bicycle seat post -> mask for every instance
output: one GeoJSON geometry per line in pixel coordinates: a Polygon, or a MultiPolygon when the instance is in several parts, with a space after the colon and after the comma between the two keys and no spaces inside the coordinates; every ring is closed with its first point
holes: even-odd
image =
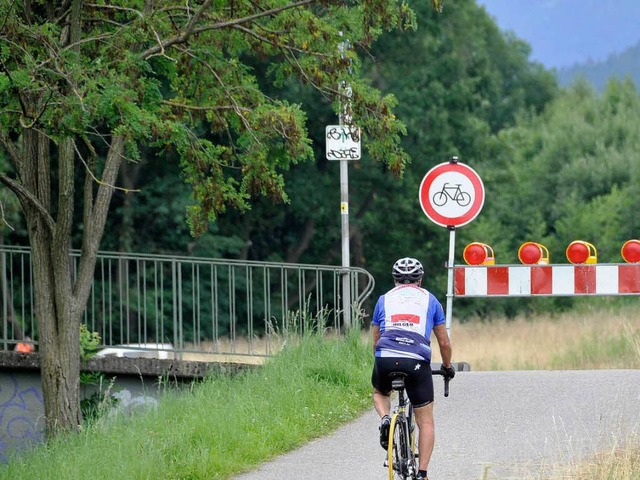
{"type": "Polygon", "coordinates": [[[405,386],[404,379],[404,375],[393,376],[392,383],[392,389],[398,392],[398,399],[399,401],[398,405],[401,410],[405,407],[405,397],[404,392],[405,386]]]}

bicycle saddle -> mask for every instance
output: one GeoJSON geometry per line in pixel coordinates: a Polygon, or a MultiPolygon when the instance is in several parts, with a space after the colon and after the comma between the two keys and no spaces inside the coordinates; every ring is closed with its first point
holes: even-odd
{"type": "Polygon", "coordinates": [[[405,378],[409,375],[407,373],[403,372],[392,372],[389,374],[389,378],[391,378],[392,382],[392,389],[395,390],[400,390],[404,388],[405,387],[404,382],[405,378]]]}

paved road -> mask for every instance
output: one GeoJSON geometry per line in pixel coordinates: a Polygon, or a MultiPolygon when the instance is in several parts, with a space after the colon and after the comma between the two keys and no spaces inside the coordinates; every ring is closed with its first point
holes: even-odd
{"type": "MultiPolygon", "coordinates": [[[[447,398],[442,397],[442,381],[436,381],[436,446],[429,471],[431,480],[480,480],[488,468],[487,479],[523,479],[546,470],[554,463],[570,463],[593,452],[604,450],[615,442],[640,432],[640,370],[597,370],[599,371],[460,372],[451,383],[451,395],[447,398]]],[[[377,442],[377,415],[371,410],[360,418],[330,435],[265,464],[255,471],[235,478],[239,480],[364,480],[389,478],[382,465],[385,454],[377,442]]]]}

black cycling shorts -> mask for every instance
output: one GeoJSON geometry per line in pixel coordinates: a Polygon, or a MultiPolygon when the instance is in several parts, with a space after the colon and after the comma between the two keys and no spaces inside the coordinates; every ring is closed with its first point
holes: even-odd
{"type": "Polygon", "coordinates": [[[402,372],[408,374],[405,378],[405,387],[408,396],[414,408],[422,407],[433,402],[434,398],[434,389],[430,362],[407,358],[383,357],[376,357],[372,374],[372,384],[375,389],[384,394],[389,394],[392,390],[392,380],[390,376],[391,372],[402,372]]]}

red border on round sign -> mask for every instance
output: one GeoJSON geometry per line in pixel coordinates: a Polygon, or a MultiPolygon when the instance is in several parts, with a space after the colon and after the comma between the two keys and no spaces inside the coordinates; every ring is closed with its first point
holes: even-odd
{"type": "Polygon", "coordinates": [[[459,227],[467,224],[477,217],[483,206],[484,202],[484,187],[481,178],[474,169],[465,164],[448,162],[437,165],[427,172],[421,183],[419,191],[419,199],[421,207],[426,216],[435,223],[444,227],[459,227]],[[432,205],[428,194],[431,185],[441,174],[450,172],[457,172],[467,177],[473,186],[475,194],[475,198],[471,207],[465,214],[458,217],[446,217],[436,212],[432,205]]]}

